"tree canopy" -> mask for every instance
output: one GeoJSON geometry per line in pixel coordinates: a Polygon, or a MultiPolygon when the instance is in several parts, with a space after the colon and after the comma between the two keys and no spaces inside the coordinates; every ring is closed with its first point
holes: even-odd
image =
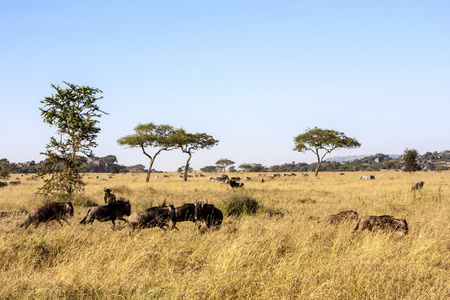
{"type": "Polygon", "coordinates": [[[79,86],[71,83],[63,82],[69,87],[64,89],[57,85],[50,85],[56,90],[56,94],[46,98],[40,102],[44,105],[40,110],[44,122],[57,128],[57,133],[60,138],[50,137],[50,143],[46,145],[46,152],[43,153],[47,158],[39,171],[39,176],[44,178],[44,186],[40,188],[39,193],[45,195],[70,196],[75,192],[80,191],[84,188],[84,183],[79,175],[81,164],[79,155],[92,156],[92,148],[97,146],[95,140],[101,128],[97,127],[100,118],[105,112],[101,111],[96,102],[104,97],[96,95],[103,92],[101,90],[87,86],[79,86]],[[49,173],[53,176],[46,177],[49,173]]]}
{"type": "Polygon", "coordinates": [[[190,160],[191,160],[193,152],[202,149],[209,149],[214,146],[218,144],[219,140],[214,139],[213,137],[205,133],[187,133],[183,128],[177,130],[177,133],[171,137],[171,142],[175,145],[184,153],[188,154],[188,158],[184,170],[184,181],[187,181],[187,173],[189,169],[190,160]]]}
{"type": "Polygon", "coordinates": [[[293,150],[295,151],[302,152],[311,151],[316,155],[317,159],[317,163],[315,172],[315,176],[317,176],[321,165],[326,155],[337,149],[342,148],[354,148],[362,146],[356,139],[347,137],[343,132],[339,132],[334,130],[322,129],[316,127],[312,129],[308,128],[304,133],[299,135],[294,138],[294,142],[295,146],[293,150]],[[320,151],[324,151],[321,154],[320,151]]]}
{"type": "Polygon", "coordinates": [[[139,124],[134,129],[135,133],[118,139],[117,143],[122,146],[127,146],[131,148],[141,148],[143,154],[149,158],[150,162],[149,168],[147,173],[146,182],[149,182],[151,171],[152,173],[152,167],[157,156],[163,151],[169,151],[177,148],[179,146],[174,143],[173,137],[178,131],[170,125],[157,125],[153,123],[148,123],[146,124],[139,124]],[[149,147],[158,148],[154,155],[150,155],[145,149],[149,147]]]}
{"type": "Polygon", "coordinates": [[[219,168],[223,170],[221,171],[225,171],[225,170],[227,167],[235,164],[235,162],[225,158],[221,158],[223,159],[220,159],[214,164],[218,165],[219,168]]]}
{"type": "Polygon", "coordinates": [[[403,171],[411,173],[413,173],[416,171],[420,170],[420,166],[419,166],[417,161],[418,159],[418,154],[417,150],[413,149],[405,149],[404,154],[404,162],[403,171]]]}

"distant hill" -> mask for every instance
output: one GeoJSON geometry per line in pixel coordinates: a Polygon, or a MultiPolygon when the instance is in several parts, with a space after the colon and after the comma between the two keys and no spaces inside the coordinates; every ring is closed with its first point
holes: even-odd
{"type": "MultiPolygon", "coordinates": [[[[350,162],[368,157],[374,156],[377,154],[364,154],[366,155],[362,155],[342,156],[336,156],[325,159],[325,161],[334,162],[332,161],[341,163],[346,162],[350,162]]],[[[402,155],[392,154],[385,154],[388,156],[393,159],[400,157],[402,155]]]]}

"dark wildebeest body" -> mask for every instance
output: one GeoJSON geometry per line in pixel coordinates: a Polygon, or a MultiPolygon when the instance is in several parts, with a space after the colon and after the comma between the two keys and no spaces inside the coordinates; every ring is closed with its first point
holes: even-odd
{"type": "Polygon", "coordinates": [[[93,223],[96,218],[100,222],[112,221],[114,228],[116,219],[121,220],[127,222],[122,216],[129,216],[131,211],[131,206],[128,200],[126,201],[120,200],[104,206],[97,206],[89,208],[86,215],[80,223],[80,224],[84,224],[93,223]]]}
{"type": "Polygon", "coordinates": [[[223,214],[220,209],[216,208],[213,204],[209,204],[201,202],[195,202],[195,221],[199,221],[206,224],[207,228],[220,229],[223,219],[223,214]]]}
{"type": "Polygon", "coordinates": [[[337,224],[345,220],[351,221],[354,220],[358,220],[358,215],[356,211],[345,211],[337,214],[331,215],[329,215],[324,218],[323,218],[321,222],[331,224],[337,224]]]}
{"type": "Polygon", "coordinates": [[[177,222],[181,222],[188,221],[195,222],[195,204],[190,203],[186,204],[182,205],[184,206],[176,207],[174,213],[174,217],[172,220],[172,224],[171,229],[176,228],[176,224],[177,222]]]}
{"type": "Polygon", "coordinates": [[[73,216],[73,207],[71,202],[65,203],[52,202],[42,207],[34,209],[29,213],[28,218],[24,223],[19,226],[22,227],[28,228],[29,225],[34,222],[35,224],[35,228],[37,228],[41,222],[45,222],[55,220],[62,226],[63,225],[60,219],[62,219],[70,225],[70,224],[67,220],[67,216],[73,216]]]}
{"type": "Polygon", "coordinates": [[[112,189],[105,189],[104,187],[104,191],[105,193],[104,198],[105,204],[110,204],[116,201],[116,197],[113,193],[112,195],[112,189]]]}
{"type": "Polygon", "coordinates": [[[4,187],[8,185],[8,183],[6,182],[0,182],[0,187],[4,187]]]}
{"type": "Polygon", "coordinates": [[[17,185],[21,184],[21,181],[10,181],[9,184],[12,185],[17,185]]]}
{"type": "Polygon", "coordinates": [[[238,182],[234,180],[230,180],[230,182],[229,183],[232,188],[243,187],[244,187],[244,183],[238,182]]]}
{"type": "Polygon", "coordinates": [[[360,177],[360,179],[367,180],[374,180],[375,178],[375,176],[371,175],[364,175],[360,177]]]}
{"type": "Polygon", "coordinates": [[[391,216],[387,215],[383,215],[381,216],[364,216],[359,219],[358,223],[353,232],[360,232],[368,228],[371,232],[374,229],[379,228],[384,230],[397,232],[398,230],[404,234],[408,234],[408,227],[407,223],[405,219],[396,219],[391,216]]]}
{"type": "Polygon", "coordinates": [[[412,190],[418,190],[423,188],[424,184],[424,182],[422,181],[417,183],[416,183],[412,185],[412,190]]]}
{"type": "Polygon", "coordinates": [[[134,213],[128,218],[126,222],[131,227],[130,236],[136,228],[140,229],[141,228],[151,228],[157,226],[164,230],[165,230],[164,226],[168,226],[167,221],[169,220],[174,221],[174,213],[175,209],[173,205],[168,206],[154,207],[150,208],[145,211],[138,212],[134,213]]]}

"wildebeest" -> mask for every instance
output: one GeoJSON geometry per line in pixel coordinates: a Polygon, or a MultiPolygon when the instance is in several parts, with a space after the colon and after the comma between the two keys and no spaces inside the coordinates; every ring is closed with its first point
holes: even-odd
{"type": "Polygon", "coordinates": [[[239,181],[241,180],[241,177],[231,177],[230,180],[239,181]]]}
{"type": "Polygon", "coordinates": [[[396,219],[391,216],[387,215],[377,216],[373,216],[367,215],[369,216],[364,216],[360,218],[357,225],[352,232],[360,232],[368,228],[371,232],[374,229],[379,228],[384,230],[397,232],[398,231],[403,234],[408,234],[408,227],[407,223],[405,219],[396,219]]]}
{"type": "Polygon", "coordinates": [[[114,228],[116,219],[121,220],[127,222],[122,216],[129,216],[131,211],[131,206],[128,200],[125,201],[119,200],[103,206],[97,206],[89,208],[86,215],[80,222],[80,224],[86,224],[93,223],[96,218],[100,222],[112,221],[114,228]]]}
{"type": "Polygon", "coordinates": [[[418,190],[423,188],[424,182],[422,181],[419,182],[412,185],[412,190],[418,190]]]}
{"type": "Polygon", "coordinates": [[[212,227],[215,230],[219,230],[223,220],[223,214],[221,210],[217,208],[212,204],[205,203],[196,201],[195,204],[195,221],[204,222],[208,229],[212,227]]]}
{"type": "Polygon", "coordinates": [[[230,180],[229,183],[232,188],[243,187],[244,187],[244,183],[238,182],[234,180],[230,180]]]}
{"type": "Polygon", "coordinates": [[[4,187],[8,185],[8,183],[6,182],[0,182],[0,187],[4,187]]]}
{"type": "Polygon", "coordinates": [[[337,214],[331,215],[329,215],[322,219],[321,223],[336,224],[337,224],[345,220],[351,221],[352,220],[358,220],[358,213],[355,211],[349,210],[351,211],[344,211],[337,214]]]}
{"type": "Polygon", "coordinates": [[[105,192],[104,198],[105,204],[110,204],[116,201],[116,197],[113,193],[112,195],[112,189],[110,188],[108,189],[104,188],[104,192],[105,192]]]}
{"type": "Polygon", "coordinates": [[[62,219],[70,225],[70,224],[67,220],[67,216],[73,216],[73,207],[71,202],[66,203],[52,202],[42,207],[32,210],[28,215],[28,219],[22,224],[19,226],[21,227],[25,226],[27,229],[29,225],[34,222],[36,229],[41,222],[45,222],[55,220],[62,226],[63,225],[60,219],[62,219]]]}
{"type": "Polygon", "coordinates": [[[168,226],[167,221],[169,220],[174,222],[175,213],[175,209],[173,205],[165,206],[165,204],[159,207],[152,207],[144,211],[134,213],[128,218],[126,223],[131,227],[130,236],[136,228],[151,228],[157,226],[164,230],[165,230],[164,226],[168,226]]]}
{"type": "Polygon", "coordinates": [[[174,215],[172,222],[171,230],[174,228],[179,229],[175,227],[177,222],[181,222],[188,221],[195,222],[195,204],[189,203],[187,203],[182,206],[178,207],[175,208],[174,215]]]}
{"type": "Polygon", "coordinates": [[[21,181],[10,181],[9,184],[12,185],[17,185],[21,184],[21,181]]]}
{"type": "Polygon", "coordinates": [[[367,180],[372,180],[376,178],[372,175],[364,175],[360,177],[360,179],[367,180]]]}

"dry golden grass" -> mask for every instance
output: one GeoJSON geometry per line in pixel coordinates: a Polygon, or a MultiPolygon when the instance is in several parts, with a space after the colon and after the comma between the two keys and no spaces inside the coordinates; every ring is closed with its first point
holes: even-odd
{"type": "MultiPolygon", "coordinates": [[[[256,181],[256,174],[240,174],[253,177],[253,181],[245,182],[245,190],[233,190],[227,185],[209,182],[207,178],[190,178],[187,183],[173,173],[170,178],[151,178],[151,183],[145,184],[145,175],[117,175],[110,179],[104,175],[85,175],[87,186],[83,198],[103,205],[103,187],[112,187],[114,195],[131,200],[133,213],[165,202],[177,206],[187,202],[206,199],[220,208],[223,200],[235,194],[245,194],[259,201],[262,206],[283,213],[272,215],[263,211],[253,216],[226,217],[220,231],[200,233],[193,223],[178,223],[179,231],[163,231],[157,228],[142,230],[130,237],[128,228],[117,232],[111,229],[111,223],[97,223],[85,226],[78,224],[86,213],[87,207],[75,206],[75,215],[62,228],[54,221],[34,229],[32,225],[26,230],[17,227],[26,219],[26,215],[4,215],[0,220],[0,299],[7,299],[239,299],[244,298],[261,299],[450,299],[450,173],[424,173],[406,174],[394,172],[375,173],[376,179],[371,181],[359,180],[361,173],[347,173],[343,176],[333,173],[320,173],[319,177],[283,177],[261,183],[256,181]],[[337,226],[326,226],[316,222],[321,218],[344,210],[355,210],[361,215],[375,215],[388,214],[407,219],[410,231],[403,237],[387,233],[366,231],[357,235],[350,233],[357,223],[348,222],[337,226]],[[411,192],[411,184],[425,180],[424,190],[411,192]]],[[[28,176],[22,176],[22,185],[0,189],[0,211],[30,210],[43,204],[33,193],[43,183],[28,176]]]]}

